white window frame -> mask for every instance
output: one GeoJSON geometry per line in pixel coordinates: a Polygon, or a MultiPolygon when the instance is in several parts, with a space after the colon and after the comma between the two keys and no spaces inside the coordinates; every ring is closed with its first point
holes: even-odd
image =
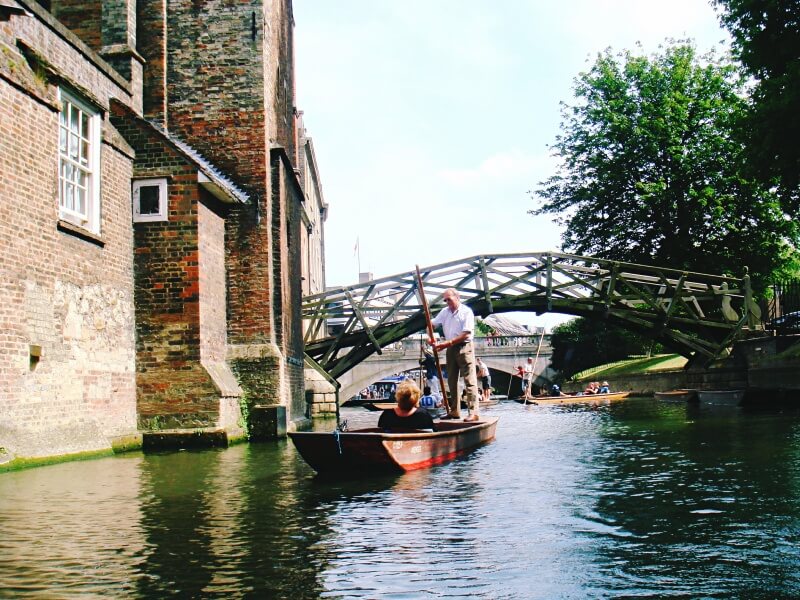
{"type": "Polygon", "coordinates": [[[100,111],[63,88],[59,88],[58,96],[61,107],[58,122],[58,192],[59,218],[96,234],[100,234],[100,157],[102,117],[100,111]]]}
{"type": "Polygon", "coordinates": [[[147,179],[140,179],[132,181],[132,206],[133,222],[143,222],[168,221],[168,190],[166,178],[149,178],[147,179]],[[150,187],[155,185],[159,190],[159,209],[157,213],[140,214],[140,191],[142,187],[150,187]]]}

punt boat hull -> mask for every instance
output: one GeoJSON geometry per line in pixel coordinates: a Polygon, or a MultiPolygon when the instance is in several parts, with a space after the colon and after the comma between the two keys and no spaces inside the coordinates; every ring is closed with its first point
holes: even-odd
{"type": "Polygon", "coordinates": [[[692,402],[697,401],[698,398],[696,389],[679,389],[677,390],[654,392],[655,398],[662,401],[683,402],[692,402]]]}
{"type": "Polygon", "coordinates": [[[437,422],[437,432],[418,431],[389,433],[377,428],[370,428],[339,432],[292,432],[288,434],[303,458],[319,474],[342,473],[355,476],[365,472],[402,472],[427,468],[450,460],[494,439],[498,417],[472,422],[450,421],[437,422]]]}
{"type": "Polygon", "coordinates": [[[743,401],[745,394],[745,390],[741,389],[733,390],[697,390],[699,401],[703,403],[722,405],[737,406],[743,401]]]}
{"type": "MultiPolygon", "coordinates": [[[[631,393],[629,392],[611,392],[613,393],[601,394],[569,395],[555,396],[538,396],[527,400],[527,404],[536,404],[540,405],[545,404],[565,405],[584,404],[596,404],[626,399],[631,393]]],[[[525,403],[524,399],[517,399],[518,402],[525,403]]]]}

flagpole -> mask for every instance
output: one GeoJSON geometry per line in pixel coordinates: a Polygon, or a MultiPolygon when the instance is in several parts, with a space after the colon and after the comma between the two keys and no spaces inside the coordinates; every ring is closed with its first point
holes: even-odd
{"type": "Polygon", "coordinates": [[[358,271],[357,275],[357,279],[360,283],[361,272],[360,259],[360,240],[358,235],[356,241],[354,248],[354,255],[357,256],[357,267],[358,271]]]}

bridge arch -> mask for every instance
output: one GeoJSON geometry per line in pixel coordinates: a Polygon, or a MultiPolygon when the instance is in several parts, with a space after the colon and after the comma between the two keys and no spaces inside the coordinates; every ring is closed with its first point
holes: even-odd
{"type": "MultiPolygon", "coordinates": [[[[557,253],[482,255],[421,269],[426,298],[434,314],[443,308],[442,294],[449,286],[458,289],[462,299],[478,316],[506,312],[554,312],[604,320],[645,334],[695,361],[709,361],[725,353],[735,340],[758,326],[759,310],[753,299],[747,274],[740,279],[719,275],[705,274],[557,253]]],[[[425,329],[426,325],[414,271],[334,289],[304,298],[305,349],[307,360],[337,379],[373,353],[381,354],[384,347],[425,329]],[[335,322],[338,330],[330,336],[325,326],[335,322]]]]}
{"type": "MultiPolygon", "coordinates": [[[[407,339],[400,343],[396,343],[379,355],[371,355],[350,370],[339,377],[339,401],[344,402],[369,385],[383,378],[399,373],[411,371],[419,368],[419,340],[407,339]]],[[[523,365],[529,355],[534,359],[534,375],[549,384],[555,374],[549,366],[551,352],[548,341],[541,347],[534,343],[518,346],[488,346],[485,339],[479,338],[476,344],[476,353],[490,369],[494,386],[500,394],[506,394],[510,386],[514,390],[519,386],[508,385],[517,365],[523,365]]]]}

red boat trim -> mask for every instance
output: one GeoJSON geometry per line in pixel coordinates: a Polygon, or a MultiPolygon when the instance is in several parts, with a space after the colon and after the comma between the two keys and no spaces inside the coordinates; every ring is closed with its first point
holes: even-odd
{"type": "Polygon", "coordinates": [[[465,453],[468,449],[464,449],[441,455],[419,462],[402,465],[397,465],[405,471],[408,471],[426,468],[451,460],[460,455],[465,453]]]}

